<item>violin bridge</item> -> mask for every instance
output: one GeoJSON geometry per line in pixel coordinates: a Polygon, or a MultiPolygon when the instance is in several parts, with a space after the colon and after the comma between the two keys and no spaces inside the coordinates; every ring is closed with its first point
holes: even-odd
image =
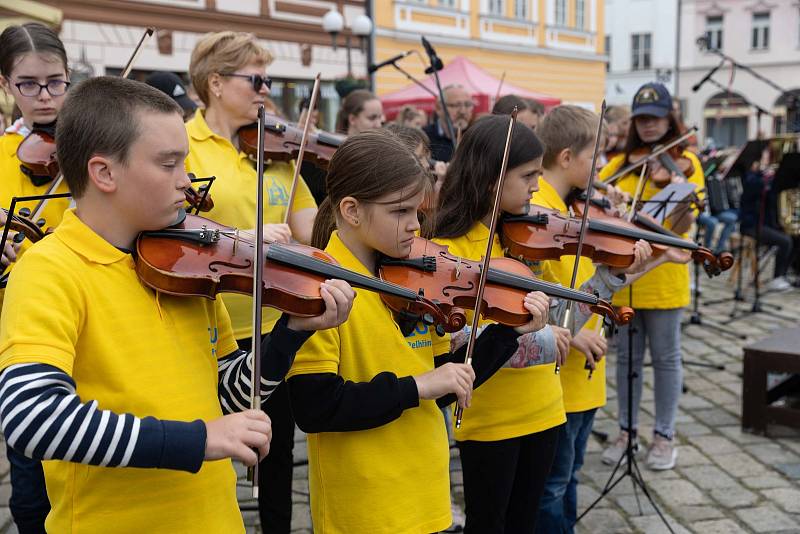
{"type": "Polygon", "coordinates": [[[237,227],[234,231],[233,256],[234,255],[236,255],[239,241],[239,230],[237,227]]]}
{"type": "Polygon", "coordinates": [[[455,278],[456,280],[460,279],[461,273],[461,269],[460,271],[462,261],[462,257],[457,257],[457,261],[455,269],[455,278]]]}

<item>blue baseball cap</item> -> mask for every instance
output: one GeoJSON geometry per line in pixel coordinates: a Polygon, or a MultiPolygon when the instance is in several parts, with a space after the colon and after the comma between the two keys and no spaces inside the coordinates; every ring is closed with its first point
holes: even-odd
{"type": "Polygon", "coordinates": [[[666,87],[660,83],[654,82],[645,84],[639,88],[634,97],[631,109],[632,113],[632,117],[647,115],[647,116],[664,117],[668,116],[672,109],[672,99],[670,94],[666,87]]]}

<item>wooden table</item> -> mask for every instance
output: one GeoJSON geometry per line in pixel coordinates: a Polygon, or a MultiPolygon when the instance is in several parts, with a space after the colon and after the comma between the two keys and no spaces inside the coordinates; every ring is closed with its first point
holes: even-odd
{"type": "Polygon", "coordinates": [[[773,332],[766,338],[744,348],[743,384],[742,429],[751,433],[766,434],[768,424],[775,423],[800,429],[800,410],[784,406],[771,406],[775,401],[792,392],[800,390],[800,328],[788,328],[773,332]],[[771,388],[767,388],[767,373],[792,373],[792,377],[771,388]]]}

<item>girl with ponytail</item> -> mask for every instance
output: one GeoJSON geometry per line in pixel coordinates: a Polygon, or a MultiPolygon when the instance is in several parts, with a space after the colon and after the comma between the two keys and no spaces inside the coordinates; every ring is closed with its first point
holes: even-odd
{"type": "MultiPolygon", "coordinates": [[[[519,334],[541,328],[547,313],[547,298],[540,294],[526,296],[526,306],[534,317],[530,323],[517,329],[496,325],[486,329],[475,348],[476,369],[463,364],[465,351],[434,353],[430,327],[418,322],[405,336],[378,295],[358,289],[349,320],[338,327],[316,333],[298,353],[287,379],[293,412],[300,428],[308,433],[309,472],[312,515],[316,533],[377,532],[439,532],[451,524],[448,439],[439,408],[456,401],[463,407],[469,406],[473,387],[483,382],[516,351],[519,334]]],[[[392,132],[373,130],[352,136],[339,147],[329,165],[327,180],[328,197],[321,206],[313,229],[312,245],[326,250],[346,268],[373,276],[380,255],[398,258],[407,257],[419,228],[417,212],[431,183],[424,165],[392,132]]]]}

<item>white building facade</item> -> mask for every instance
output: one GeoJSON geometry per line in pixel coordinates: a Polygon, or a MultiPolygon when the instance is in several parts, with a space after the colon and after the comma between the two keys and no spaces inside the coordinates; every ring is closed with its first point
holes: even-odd
{"type": "Polygon", "coordinates": [[[678,0],[606,0],[605,4],[606,52],[609,59],[606,83],[606,97],[609,104],[630,104],[637,89],[646,82],[661,81],[674,95],[676,72],[676,37],[678,26],[678,0]]]}
{"type": "Polygon", "coordinates": [[[684,110],[687,123],[699,126],[701,144],[711,138],[717,146],[739,145],[761,133],[765,135],[800,130],[797,113],[787,115],[787,103],[792,95],[800,96],[800,2],[796,0],[682,0],[679,85],[678,89],[685,102],[684,110]],[[783,90],[772,87],[742,68],[735,68],[728,60],[696,91],[692,90],[711,69],[720,64],[721,58],[708,48],[718,49],[736,62],[750,68],[783,90]],[[760,118],[755,106],[762,108],[766,112],[760,118]],[[698,38],[705,38],[705,43],[698,44],[698,38]]]}

